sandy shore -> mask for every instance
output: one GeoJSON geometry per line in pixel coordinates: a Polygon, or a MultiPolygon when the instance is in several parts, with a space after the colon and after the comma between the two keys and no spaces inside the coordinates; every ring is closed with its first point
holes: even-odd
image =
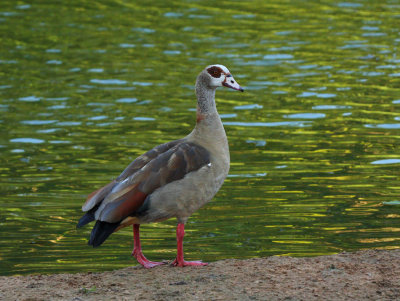
{"type": "Polygon", "coordinates": [[[85,273],[0,277],[0,300],[69,300],[73,301],[88,300],[400,300],[400,249],[396,250],[372,250],[309,258],[273,257],[244,260],[225,260],[212,263],[205,267],[191,267],[179,268],[168,266],[161,266],[148,270],[141,267],[129,267],[124,269],[100,273],[85,273]]]}

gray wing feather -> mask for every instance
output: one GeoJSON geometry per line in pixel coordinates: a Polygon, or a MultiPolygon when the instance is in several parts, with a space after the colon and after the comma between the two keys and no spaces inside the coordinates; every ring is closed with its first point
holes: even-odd
{"type": "MultiPolygon", "coordinates": [[[[112,222],[117,222],[133,214],[143,204],[145,197],[151,194],[158,188],[183,178],[189,173],[197,170],[210,162],[210,154],[205,148],[194,143],[182,140],[174,145],[167,145],[157,150],[158,155],[154,155],[152,159],[142,167],[129,176],[124,175],[125,179],[115,185],[110,193],[106,196],[97,210],[95,216],[103,221],[112,222]],[[132,202],[136,202],[134,206],[128,205],[132,202]],[[139,195],[144,197],[140,199],[136,197],[139,195]],[[162,149],[166,149],[166,151],[159,153],[162,149]]],[[[132,171],[138,168],[132,164],[123,172],[123,175],[128,168],[132,171]]]]}

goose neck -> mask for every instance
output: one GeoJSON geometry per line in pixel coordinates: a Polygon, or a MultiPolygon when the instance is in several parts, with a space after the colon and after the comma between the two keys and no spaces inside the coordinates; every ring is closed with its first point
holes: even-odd
{"type": "Polygon", "coordinates": [[[197,111],[199,114],[206,115],[212,114],[218,112],[216,111],[215,96],[215,92],[216,88],[209,87],[205,80],[200,76],[199,76],[196,82],[196,86],[197,106],[197,111]]]}

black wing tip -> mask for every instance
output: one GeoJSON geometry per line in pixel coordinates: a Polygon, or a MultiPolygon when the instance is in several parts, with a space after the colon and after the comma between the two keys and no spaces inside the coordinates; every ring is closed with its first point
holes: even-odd
{"type": "Polygon", "coordinates": [[[82,227],[91,222],[95,220],[94,213],[90,212],[88,212],[83,216],[81,217],[76,226],[77,229],[82,227]]]}
{"type": "Polygon", "coordinates": [[[111,223],[103,221],[97,221],[95,225],[92,230],[88,244],[94,247],[97,247],[101,245],[115,230],[119,225],[120,224],[119,222],[115,223],[111,223]]]}
{"type": "Polygon", "coordinates": [[[83,215],[78,222],[76,228],[77,226],[77,229],[82,227],[91,222],[95,220],[95,213],[99,207],[100,205],[100,203],[98,204],[83,215]]]}

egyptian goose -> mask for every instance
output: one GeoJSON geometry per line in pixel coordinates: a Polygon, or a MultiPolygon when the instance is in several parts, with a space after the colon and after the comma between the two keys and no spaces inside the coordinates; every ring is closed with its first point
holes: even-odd
{"type": "Polygon", "coordinates": [[[89,245],[95,247],[99,246],[114,232],[126,226],[133,225],[134,247],[132,254],[144,268],[150,268],[165,263],[150,261],[143,255],[140,242],[139,228],[142,223],[159,222],[176,216],[178,224],[176,229],[177,245],[177,258],[171,263],[175,266],[194,266],[207,264],[200,261],[185,261],[183,254],[184,225],[193,213],[212,199],[222,185],[229,171],[230,158],[227,137],[215,104],[215,92],[217,87],[223,86],[244,92],[226,67],[221,65],[212,65],[207,67],[198,75],[195,88],[197,99],[197,123],[192,132],[184,138],[166,143],[155,147],[133,161],[117,178],[107,185],[91,193],[82,207],[86,214],[78,221],[77,228],[81,227],[92,221],[97,220],[90,236],[89,245]]]}

